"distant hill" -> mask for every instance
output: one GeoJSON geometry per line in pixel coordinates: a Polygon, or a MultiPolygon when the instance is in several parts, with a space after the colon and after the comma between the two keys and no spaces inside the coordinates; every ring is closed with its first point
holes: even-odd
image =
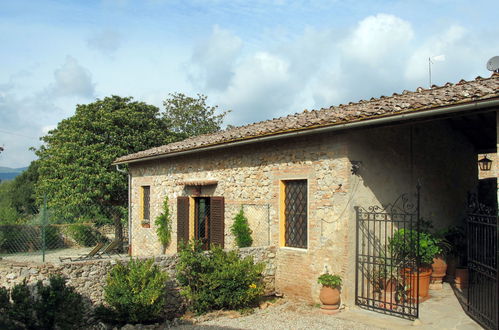
{"type": "Polygon", "coordinates": [[[20,174],[27,169],[27,167],[17,168],[1,167],[0,165],[0,180],[11,180],[15,178],[16,176],[20,174]]]}

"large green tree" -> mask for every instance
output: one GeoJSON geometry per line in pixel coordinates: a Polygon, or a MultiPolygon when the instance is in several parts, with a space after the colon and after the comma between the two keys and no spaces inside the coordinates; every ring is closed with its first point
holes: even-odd
{"type": "Polygon", "coordinates": [[[12,205],[16,210],[19,215],[26,217],[38,213],[38,207],[36,206],[35,185],[38,180],[38,161],[33,161],[28,168],[19,175],[15,177],[9,190],[10,198],[12,205]]]}
{"type": "Polygon", "coordinates": [[[127,176],[111,165],[116,158],[121,156],[168,143],[177,138],[170,132],[157,107],[135,101],[131,98],[113,96],[85,105],[78,105],[73,116],[60,122],[57,127],[42,138],[43,144],[36,152],[39,158],[37,193],[39,203],[46,196],[52,217],[62,222],[93,221],[100,219],[112,219],[115,225],[117,238],[122,238],[122,220],[126,214],[127,192],[127,176]]]}
{"type": "Polygon", "coordinates": [[[16,211],[15,207],[12,204],[11,195],[10,197],[10,192],[13,182],[9,180],[0,183],[0,225],[9,224],[13,224],[17,222],[19,215],[16,211]]]}
{"type": "Polygon", "coordinates": [[[207,96],[200,94],[195,98],[179,93],[172,93],[163,103],[165,109],[164,116],[171,130],[183,138],[215,132],[220,130],[225,117],[230,111],[224,111],[219,114],[216,114],[218,106],[210,106],[206,104],[207,96]]]}

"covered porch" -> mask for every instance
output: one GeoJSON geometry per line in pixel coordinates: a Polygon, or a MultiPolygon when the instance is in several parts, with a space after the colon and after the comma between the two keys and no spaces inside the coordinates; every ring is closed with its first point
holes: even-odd
{"type": "Polygon", "coordinates": [[[356,257],[355,304],[373,311],[414,319],[424,320],[435,308],[424,308],[429,304],[443,304],[442,293],[435,284],[427,297],[403,297],[392,294],[387,299],[386,286],[376,290],[372,275],[389,272],[399,274],[401,269],[394,266],[398,261],[390,253],[390,246],[395,234],[402,228],[407,231],[428,232],[448,242],[450,246],[445,255],[450,269],[446,278],[450,285],[443,283],[448,292],[453,287],[463,307],[457,310],[466,313],[486,328],[497,328],[498,323],[497,222],[497,162],[494,156],[497,152],[498,107],[495,103],[479,104],[462,111],[454,107],[448,111],[430,111],[415,118],[401,118],[350,133],[353,142],[349,155],[354,173],[351,186],[355,206],[365,211],[359,215],[358,211],[352,215],[356,224],[355,241],[356,257]],[[456,266],[465,268],[469,276],[468,284],[455,284],[453,270],[456,266]],[[480,170],[478,161],[486,154],[493,159],[491,169],[487,171],[480,170]]]}

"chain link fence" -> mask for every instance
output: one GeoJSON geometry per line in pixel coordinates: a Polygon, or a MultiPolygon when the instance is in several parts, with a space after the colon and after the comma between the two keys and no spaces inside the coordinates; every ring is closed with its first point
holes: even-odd
{"type": "Polygon", "coordinates": [[[252,231],[253,242],[252,246],[257,247],[262,246],[266,246],[270,245],[271,241],[270,211],[270,204],[242,204],[244,214],[248,220],[249,226],[252,231]]]}
{"type": "Polygon", "coordinates": [[[58,221],[50,216],[50,210],[43,208],[39,213],[17,223],[3,224],[0,218],[0,259],[11,261],[27,263],[54,262],[61,262],[61,260],[81,257],[95,250],[98,245],[102,248],[101,252],[113,243],[113,250],[107,252],[119,252],[126,251],[128,240],[127,224],[123,223],[123,244],[114,243],[116,239],[115,227],[109,224],[83,223],[53,223],[58,221]]]}

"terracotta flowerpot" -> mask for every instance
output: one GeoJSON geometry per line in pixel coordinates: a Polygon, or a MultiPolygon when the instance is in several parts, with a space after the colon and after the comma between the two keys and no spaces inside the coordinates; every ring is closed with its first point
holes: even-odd
{"type": "Polygon", "coordinates": [[[385,280],[384,285],[384,291],[388,292],[392,292],[396,290],[397,284],[397,280],[392,278],[388,280],[385,280]]]}
{"type": "Polygon", "coordinates": [[[379,297],[380,302],[379,307],[382,308],[391,309],[395,309],[396,307],[396,292],[394,291],[381,290],[379,297]]]}
{"type": "Polygon", "coordinates": [[[335,310],[339,308],[340,298],[340,292],[337,288],[333,288],[325,286],[323,286],[320,291],[320,293],[319,298],[322,304],[321,308],[331,310],[335,310]]]}
{"type": "Polygon", "coordinates": [[[457,287],[460,289],[464,289],[468,288],[468,270],[467,268],[459,267],[457,269],[456,267],[455,280],[456,287],[457,287]]]}
{"type": "Polygon", "coordinates": [[[431,279],[431,288],[434,289],[442,289],[442,283],[444,276],[445,278],[447,268],[447,264],[443,257],[438,256],[438,257],[433,258],[432,270],[431,279]]]}
{"type": "MultiPolygon", "coordinates": [[[[409,286],[409,297],[414,300],[416,299],[418,287],[418,278],[417,273],[409,269],[404,269],[402,272],[402,276],[404,279],[405,284],[409,286]]],[[[419,297],[424,298],[428,297],[430,281],[430,279],[432,272],[432,268],[419,268],[419,297]]]]}

